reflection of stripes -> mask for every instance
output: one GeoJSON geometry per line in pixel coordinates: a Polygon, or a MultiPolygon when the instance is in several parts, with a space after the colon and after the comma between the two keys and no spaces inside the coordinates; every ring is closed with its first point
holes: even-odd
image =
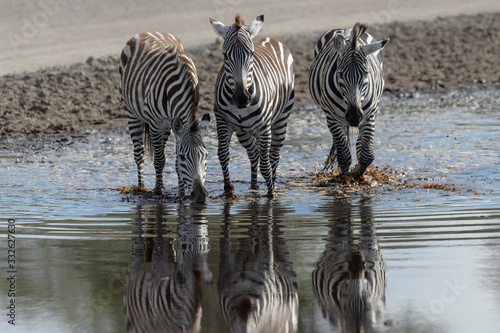
{"type": "MultiPolygon", "coordinates": [[[[132,249],[130,271],[127,277],[124,292],[124,304],[127,332],[196,332],[200,330],[202,311],[202,277],[211,283],[211,274],[208,270],[206,259],[209,250],[207,237],[208,233],[206,223],[193,223],[192,219],[184,222],[185,211],[179,212],[180,220],[178,226],[177,251],[174,251],[174,239],[164,237],[163,205],[157,205],[156,210],[156,221],[148,221],[156,226],[156,234],[154,238],[143,236],[144,230],[143,224],[147,225],[143,215],[143,207],[138,208],[139,216],[138,235],[135,239],[132,249]]],[[[186,208],[181,204],[180,209],[186,208]]]]}
{"type": "Polygon", "coordinates": [[[263,15],[259,16],[248,26],[244,26],[241,17],[237,14],[235,23],[229,27],[212,20],[213,27],[224,39],[222,50],[224,57],[224,63],[217,77],[214,108],[217,122],[218,145],[218,156],[222,167],[226,194],[232,194],[233,189],[230,179],[228,166],[229,160],[229,144],[234,131],[239,141],[247,151],[251,165],[251,188],[257,188],[257,172],[260,165],[260,171],[267,184],[268,195],[274,195],[276,179],[276,171],[279,161],[281,148],[286,135],[287,121],[294,102],[294,63],[291,53],[282,43],[270,37],[255,37],[263,22],[263,15]]]}
{"type": "Polygon", "coordinates": [[[154,271],[141,271],[133,273],[127,278],[125,294],[125,315],[127,320],[126,324],[128,332],[198,332],[201,321],[201,290],[199,272],[185,272],[181,270],[170,276],[155,276],[154,271]]]}
{"type": "Polygon", "coordinates": [[[384,310],[387,279],[386,267],[379,249],[375,231],[375,225],[371,219],[370,212],[365,205],[361,207],[361,226],[359,239],[357,243],[353,230],[353,224],[350,218],[350,206],[337,202],[332,206],[337,213],[332,223],[327,244],[323,253],[316,263],[312,275],[313,291],[323,312],[332,323],[346,332],[357,331],[370,332],[381,317],[384,310]]]}
{"type": "Polygon", "coordinates": [[[219,297],[222,314],[230,332],[293,332],[297,331],[299,309],[298,305],[297,280],[294,272],[285,240],[281,236],[273,216],[271,206],[266,207],[269,211],[263,210],[257,205],[251,203],[249,213],[253,215],[253,220],[246,237],[238,240],[236,253],[231,252],[231,240],[228,229],[220,243],[220,272],[218,284],[219,297]],[[264,224],[259,224],[259,218],[272,218],[264,224]],[[259,211],[264,214],[258,216],[259,211]]]}
{"type": "MultiPolygon", "coordinates": [[[[127,42],[121,54],[120,75],[121,73],[120,92],[127,113],[130,133],[134,146],[134,154],[136,163],[138,167],[138,180],[139,186],[143,187],[144,142],[142,137],[150,138],[154,152],[154,164],[156,172],[155,192],[159,193],[163,188],[162,172],[165,164],[165,146],[172,128],[177,137],[177,160],[176,167],[179,178],[180,195],[184,195],[184,186],[193,186],[193,182],[197,180],[203,184],[205,174],[207,153],[202,140],[199,120],[195,117],[198,106],[198,81],[194,63],[184,50],[179,39],[170,34],[156,32],[138,34],[127,42]]],[[[208,122],[209,118],[207,114],[204,118],[208,122]]]]}
{"type": "Polygon", "coordinates": [[[374,161],[373,142],[376,115],[384,84],[382,65],[381,49],[385,46],[387,40],[379,42],[366,32],[366,27],[357,23],[353,29],[344,29],[332,30],[324,34],[318,41],[315,48],[315,58],[309,73],[309,88],[313,99],[325,112],[329,129],[333,137],[333,144],[329,160],[336,158],[344,176],[349,175],[349,168],[352,160],[347,141],[348,126],[354,126],[359,128],[359,137],[356,145],[358,164],[353,174],[357,178],[361,177],[366,169],[374,161]]]}

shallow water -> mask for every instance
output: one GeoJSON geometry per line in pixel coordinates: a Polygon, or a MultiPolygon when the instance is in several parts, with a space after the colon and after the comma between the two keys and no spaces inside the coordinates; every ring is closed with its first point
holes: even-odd
{"type": "MultiPolygon", "coordinates": [[[[398,177],[390,184],[359,188],[342,186],[310,187],[309,172],[320,170],[331,144],[320,110],[296,110],[292,116],[279,170],[280,196],[272,201],[260,196],[266,187],[262,180],[260,193],[249,191],[249,167],[244,150],[233,141],[231,171],[238,199],[228,202],[218,197],[222,192],[221,173],[217,158],[214,124],[207,142],[210,152],[207,186],[212,197],[204,206],[170,200],[157,201],[132,194],[121,194],[117,188],[136,184],[136,171],[131,146],[126,133],[97,133],[63,142],[54,149],[33,150],[28,153],[3,153],[0,160],[3,189],[0,199],[1,233],[2,309],[1,332],[125,332],[127,324],[138,327],[167,327],[178,333],[178,325],[201,326],[200,332],[229,332],[246,313],[252,312],[258,327],[284,327],[301,332],[350,331],[355,318],[367,331],[412,332],[496,332],[500,323],[500,165],[499,158],[500,101],[493,92],[456,97],[403,99],[385,98],[378,118],[375,143],[377,167],[387,166],[398,177]],[[158,296],[158,290],[177,306],[163,311],[159,300],[147,307],[138,295],[158,296]],[[9,224],[15,233],[15,265],[7,265],[9,224]],[[15,327],[7,323],[10,300],[15,300],[15,327]],[[356,301],[354,288],[364,289],[363,300],[356,301]],[[434,183],[454,190],[440,190],[427,186],[434,183]],[[265,304],[258,302],[257,295],[267,295],[265,304]],[[15,297],[8,295],[10,287],[15,289],[15,297]],[[329,293],[335,285],[340,292],[329,293]]],[[[172,159],[167,165],[166,186],[170,198],[175,195],[176,180],[172,159]]],[[[154,174],[151,162],[146,166],[146,188],[153,188],[154,174]]],[[[169,142],[167,150],[172,157],[173,144],[169,142]]]]}

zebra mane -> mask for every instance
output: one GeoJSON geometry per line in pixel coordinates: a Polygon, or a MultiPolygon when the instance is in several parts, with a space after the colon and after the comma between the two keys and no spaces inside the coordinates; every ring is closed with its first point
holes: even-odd
{"type": "Polygon", "coordinates": [[[358,40],[361,36],[367,29],[367,26],[358,22],[354,25],[352,32],[352,41],[351,48],[355,55],[357,51],[357,42],[358,40]]]}
{"type": "Polygon", "coordinates": [[[237,13],[235,17],[235,25],[237,29],[239,29],[243,27],[244,27],[244,22],[239,13],[237,13]]]}
{"type": "Polygon", "coordinates": [[[191,125],[190,128],[190,133],[194,133],[200,130],[201,129],[200,122],[193,114],[191,125]]]}

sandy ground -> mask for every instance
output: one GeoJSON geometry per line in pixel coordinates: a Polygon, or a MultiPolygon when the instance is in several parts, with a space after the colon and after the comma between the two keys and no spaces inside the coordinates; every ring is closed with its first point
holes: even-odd
{"type": "Polygon", "coordinates": [[[10,47],[0,50],[0,92],[0,139],[4,141],[17,136],[77,132],[98,127],[125,126],[126,122],[118,94],[118,56],[125,40],[138,31],[167,30],[181,38],[185,47],[195,60],[200,81],[201,112],[212,110],[214,80],[222,61],[219,42],[208,23],[209,14],[231,24],[235,12],[239,10],[248,23],[255,15],[255,7],[266,14],[264,27],[260,34],[277,37],[289,47],[296,61],[296,85],[297,107],[311,102],[307,87],[307,73],[313,58],[313,45],[322,32],[335,27],[351,27],[355,21],[367,22],[371,33],[378,38],[392,38],[383,53],[387,92],[396,94],[427,90],[439,91],[470,85],[495,85],[500,78],[500,1],[480,1],[472,4],[464,1],[445,1],[438,4],[427,1],[373,1],[362,14],[359,10],[361,1],[334,1],[345,5],[336,7],[329,1],[256,1],[251,7],[238,0],[214,2],[188,1],[165,8],[167,1],[91,1],[85,2],[85,6],[69,0],[22,1],[3,1],[5,18],[0,25],[0,31],[7,34],[10,47]],[[437,15],[453,15],[465,12],[469,14],[436,18],[437,15]],[[495,13],[478,14],[487,8],[495,13]],[[334,23],[329,17],[338,17],[334,23]]]}

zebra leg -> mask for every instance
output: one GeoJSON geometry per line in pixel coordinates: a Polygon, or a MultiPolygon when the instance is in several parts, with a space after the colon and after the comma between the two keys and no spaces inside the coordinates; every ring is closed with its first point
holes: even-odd
{"type": "Polygon", "coordinates": [[[359,128],[359,134],[358,139],[356,145],[356,151],[358,163],[354,169],[353,175],[355,179],[360,179],[363,175],[368,167],[371,165],[375,158],[373,145],[375,125],[375,116],[373,115],[367,119],[363,122],[359,128]]]}
{"type": "Polygon", "coordinates": [[[257,174],[259,162],[259,152],[257,148],[256,141],[255,137],[251,133],[245,132],[236,132],[237,136],[240,143],[246,150],[250,161],[251,167],[251,184],[250,188],[253,190],[258,190],[257,179],[257,174]]]}
{"type": "Polygon", "coordinates": [[[348,128],[347,126],[336,121],[332,123],[329,122],[329,129],[332,135],[334,143],[333,144],[336,150],[336,155],[339,166],[341,169],[342,175],[346,181],[346,177],[350,177],[349,169],[352,161],[352,159],[348,144],[347,132],[348,128]]]}
{"type": "Polygon", "coordinates": [[[287,124],[289,113],[286,113],[280,120],[274,124],[271,129],[272,133],[271,139],[270,158],[271,167],[272,181],[274,188],[276,189],[277,170],[280,159],[280,152],[284,142],[286,135],[287,124]]]}
{"type": "Polygon", "coordinates": [[[217,125],[218,147],[218,155],[219,161],[221,165],[222,170],[224,179],[224,196],[230,196],[234,195],[234,187],[230,179],[230,177],[228,165],[230,156],[229,153],[229,145],[231,140],[232,134],[232,130],[228,128],[228,127],[224,121],[217,117],[217,125]]]}
{"type": "Polygon", "coordinates": [[[134,158],[137,166],[138,178],[138,187],[144,187],[143,172],[143,168],[145,159],[144,152],[144,144],[143,140],[144,130],[144,123],[139,119],[129,114],[128,119],[128,126],[131,139],[133,144],[134,154],[134,158]]]}
{"type": "Polygon", "coordinates": [[[156,181],[154,190],[154,194],[161,194],[164,188],[163,177],[163,172],[165,165],[165,149],[166,141],[164,138],[163,133],[159,132],[155,130],[151,129],[151,141],[153,146],[154,152],[154,165],[156,176],[156,181]]]}
{"type": "Polygon", "coordinates": [[[260,134],[258,138],[258,142],[260,158],[260,171],[262,175],[266,182],[268,190],[266,196],[270,197],[274,197],[274,186],[272,178],[272,173],[270,161],[270,154],[271,136],[270,129],[266,129],[265,131],[260,134]]]}

